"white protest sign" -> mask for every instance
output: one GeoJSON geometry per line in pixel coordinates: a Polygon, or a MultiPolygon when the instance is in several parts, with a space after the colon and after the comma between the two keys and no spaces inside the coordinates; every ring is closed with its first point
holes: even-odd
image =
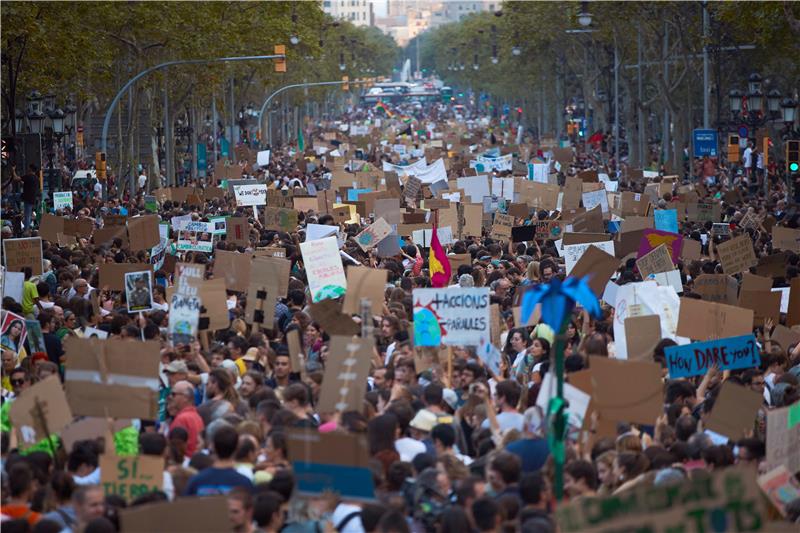
{"type": "Polygon", "coordinates": [[[562,254],[565,260],[566,274],[569,275],[577,262],[590,246],[594,246],[613,256],[615,255],[614,242],[612,241],[603,241],[605,242],[585,243],[570,245],[564,245],[562,254]]]}
{"type": "Polygon", "coordinates": [[[490,337],[490,300],[488,287],[480,288],[426,289],[414,289],[412,295],[414,306],[414,344],[418,346],[461,345],[479,346],[482,339],[490,337]]]}
{"type": "Polygon", "coordinates": [[[266,205],[267,201],[267,184],[249,184],[247,185],[236,185],[233,187],[236,200],[237,206],[257,206],[266,205]]]}
{"type": "Polygon", "coordinates": [[[493,177],[491,186],[492,188],[492,195],[504,198],[510,202],[514,202],[514,178],[505,178],[493,177]]]}
{"type": "Polygon", "coordinates": [[[270,160],[270,150],[265,150],[257,152],[257,165],[261,167],[269,166],[270,160]]]}
{"type": "Polygon", "coordinates": [[[606,190],[602,189],[597,191],[583,192],[582,197],[584,208],[588,211],[599,205],[601,206],[602,213],[605,214],[609,212],[608,197],[607,199],[606,190]]]}
{"type": "MultiPolygon", "coordinates": [[[[415,243],[427,248],[430,247],[432,236],[433,236],[432,229],[425,229],[421,230],[416,230],[412,232],[412,239],[415,243]]],[[[454,242],[451,226],[446,226],[444,227],[437,228],[437,235],[441,245],[451,244],[454,242]]]]}
{"type": "Polygon", "coordinates": [[[417,170],[414,175],[424,184],[431,184],[442,180],[447,181],[447,173],[444,161],[441,157],[423,170],[417,170]]]}
{"type": "Polygon", "coordinates": [[[309,289],[311,293],[313,302],[318,302],[325,299],[336,298],[344,295],[347,285],[346,278],[340,255],[336,237],[326,237],[326,238],[300,243],[301,252],[308,280],[309,289]]]}
{"type": "MultiPolygon", "coordinates": [[[[569,403],[567,409],[569,425],[575,428],[580,429],[583,425],[584,420],[591,398],[590,396],[576,387],[564,382],[564,397],[569,403]]],[[[547,413],[550,399],[556,395],[556,382],[553,378],[554,372],[547,372],[544,376],[540,387],[540,391],[537,397],[536,405],[541,408],[544,413],[547,413]]]]}
{"type": "Polygon", "coordinates": [[[533,163],[529,165],[529,172],[528,179],[536,182],[545,183],[549,183],[548,179],[549,171],[549,164],[545,163],[533,163]]]}
{"type": "Polygon", "coordinates": [[[457,187],[463,190],[470,199],[470,203],[481,203],[486,196],[491,196],[490,188],[488,178],[486,175],[478,175],[480,176],[462,177],[457,178],[457,187]]]}
{"type": "Polygon", "coordinates": [[[53,192],[54,209],[58,210],[59,209],[67,208],[72,209],[73,207],[73,195],[72,191],[67,191],[63,192],[53,192]]]}

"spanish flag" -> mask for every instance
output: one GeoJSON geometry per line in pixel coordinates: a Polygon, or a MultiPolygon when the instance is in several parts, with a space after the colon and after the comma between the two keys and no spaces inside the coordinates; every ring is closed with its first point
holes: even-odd
{"type": "Polygon", "coordinates": [[[451,278],[451,266],[444,250],[439,241],[436,226],[434,226],[431,241],[429,260],[429,270],[431,278],[431,283],[434,288],[440,288],[448,286],[451,278]]]}

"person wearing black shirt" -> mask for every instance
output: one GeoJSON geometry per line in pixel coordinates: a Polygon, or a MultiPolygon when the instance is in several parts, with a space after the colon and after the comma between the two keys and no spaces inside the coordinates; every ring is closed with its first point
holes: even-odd
{"type": "Polygon", "coordinates": [[[33,209],[39,194],[39,181],[37,175],[37,167],[33,164],[31,164],[27,173],[21,178],[17,176],[17,180],[22,181],[22,198],[24,210],[24,217],[23,222],[25,231],[30,231],[31,227],[31,221],[33,209]]]}

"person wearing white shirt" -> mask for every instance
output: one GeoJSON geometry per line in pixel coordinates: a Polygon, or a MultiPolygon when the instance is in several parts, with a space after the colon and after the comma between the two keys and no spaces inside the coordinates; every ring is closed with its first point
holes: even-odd
{"type": "Polygon", "coordinates": [[[147,183],[148,179],[146,173],[147,172],[143,169],[138,177],[138,187],[139,191],[143,193],[146,192],[147,183]]]}

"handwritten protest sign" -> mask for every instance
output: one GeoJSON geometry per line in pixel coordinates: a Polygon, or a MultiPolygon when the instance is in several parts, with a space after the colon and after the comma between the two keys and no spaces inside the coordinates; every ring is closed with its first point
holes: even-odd
{"type": "Polygon", "coordinates": [[[753,318],[754,314],[752,310],[689,298],[681,298],[680,303],[680,309],[677,327],[677,334],[691,339],[706,340],[746,335],[752,333],[753,318]]]}
{"type": "Polygon", "coordinates": [[[356,241],[360,248],[365,252],[375,247],[381,241],[389,235],[392,231],[391,226],[382,218],[378,218],[374,223],[366,228],[356,236],[356,241]]]}
{"type": "Polygon", "coordinates": [[[34,276],[43,274],[42,265],[43,258],[42,245],[42,240],[39,236],[34,238],[3,239],[2,243],[6,269],[13,272],[22,272],[25,267],[30,267],[34,276]]]}
{"type": "Polygon", "coordinates": [[[760,363],[759,349],[755,342],[755,337],[750,334],[740,336],[690,344],[681,346],[670,346],[665,349],[665,354],[670,377],[675,378],[703,375],[715,364],[722,370],[733,370],[757,367],[760,363]]]}
{"type": "Polygon", "coordinates": [[[105,454],[100,457],[101,484],[106,496],[115,495],[127,500],[132,500],[142,495],[162,489],[163,481],[164,460],[160,457],[143,455],[122,457],[111,454],[105,454]]]}
{"type": "Polygon", "coordinates": [[[646,279],[655,274],[671,271],[674,267],[670,253],[666,245],[662,244],[635,261],[636,265],[643,279],[646,279]]]}
{"type": "Polygon", "coordinates": [[[329,298],[337,298],[345,294],[347,284],[345,274],[340,256],[336,237],[327,237],[327,238],[306,242],[300,244],[301,252],[307,275],[313,302],[317,302],[329,298]]]}
{"type": "Polygon", "coordinates": [[[244,185],[235,185],[233,188],[237,206],[262,206],[267,204],[267,184],[246,184],[244,185]]]}
{"type": "Polygon", "coordinates": [[[572,270],[587,250],[593,246],[599,248],[608,254],[614,256],[614,241],[606,241],[604,242],[600,242],[565,245],[563,248],[563,256],[565,260],[566,272],[569,276],[572,270]]]}
{"type": "Polygon", "coordinates": [[[791,251],[796,253],[800,252],[800,230],[778,226],[774,226],[772,229],[772,238],[773,248],[791,251]]]}
{"type": "Polygon", "coordinates": [[[766,463],[767,468],[771,469],[783,465],[792,472],[800,470],[800,431],[800,423],[796,422],[796,414],[800,407],[800,401],[790,406],[781,408],[768,410],[767,414],[766,463]]]}
{"type": "Polygon", "coordinates": [[[679,485],[643,486],[602,498],[593,497],[583,498],[556,508],[556,519],[561,533],[596,533],[616,531],[635,531],[651,533],[717,531],[768,531],[764,505],[756,481],[754,471],[746,468],[727,468],[706,476],[702,475],[695,476],[679,485]]]}
{"type": "Polygon", "coordinates": [[[73,209],[73,195],[72,191],[64,191],[62,192],[54,192],[53,195],[54,209],[73,209]]]}
{"type": "Polygon", "coordinates": [[[264,227],[268,229],[279,231],[290,232],[296,230],[298,223],[298,213],[294,209],[290,209],[277,207],[266,207],[264,210],[264,219],[265,217],[264,227]]]}
{"type": "Polygon", "coordinates": [[[326,413],[341,412],[360,409],[366,392],[367,376],[369,372],[373,343],[368,339],[360,339],[344,336],[333,336],[331,340],[331,349],[325,367],[325,373],[319,399],[319,410],[326,413]]]}
{"type": "Polygon", "coordinates": [[[461,288],[452,290],[448,289],[415,289],[412,294],[414,306],[414,344],[418,346],[437,346],[441,344],[464,345],[479,345],[482,337],[489,338],[490,330],[489,288],[461,288]]]}
{"type": "Polygon", "coordinates": [[[757,265],[758,261],[755,255],[752,241],[748,235],[742,235],[718,245],[717,248],[724,273],[732,275],[737,274],[750,268],[757,265]]]}
{"type": "Polygon", "coordinates": [[[538,221],[535,225],[535,239],[540,240],[552,239],[555,240],[562,238],[563,228],[563,223],[560,221],[538,221]]]}
{"type": "Polygon", "coordinates": [[[660,209],[653,212],[655,229],[668,232],[675,233],[677,234],[679,230],[678,223],[678,215],[676,209],[660,209]]]}

